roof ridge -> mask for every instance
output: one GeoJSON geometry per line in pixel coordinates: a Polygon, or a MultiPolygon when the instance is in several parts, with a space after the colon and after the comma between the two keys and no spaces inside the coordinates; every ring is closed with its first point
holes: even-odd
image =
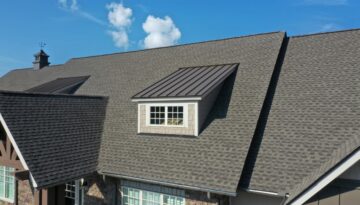
{"type": "Polygon", "coordinates": [[[341,33],[345,32],[360,31],[360,28],[351,28],[353,29],[338,30],[334,31],[320,32],[317,33],[303,34],[293,36],[289,36],[290,40],[292,38],[298,38],[311,36],[322,35],[328,34],[341,33]]]}
{"type": "MultiPolygon", "coordinates": [[[[23,68],[15,68],[8,71],[8,72],[3,75],[4,76],[9,73],[12,72],[20,70],[30,70],[34,68],[32,67],[27,67],[23,68]]],[[[65,64],[65,63],[61,64],[57,64],[49,65],[41,69],[41,70],[45,69],[49,69],[51,67],[61,66],[65,64]]]]}
{"type": "Polygon", "coordinates": [[[192,45],[196,44],[200,44],[214,42],[229,40],[241,38],[244,38],[256,36],[266,35],[278,33],[287,33],[283,31],[274,31],[272,32],[268,32],[252,34],[237,36],[229,37],[220,39],[216,39],[201,41],[189,43],[180,44],[176,45],[160,47],[144,49],[130,51],[122,52],[118,52],[105,54],[93,55],[81,57],[77,57],[69,59],[66,63],[67,63],[73,60],[78,59],[88,58],[97,57],[107,56],[114,55],[132,53],[139,52],[143,52],[152,50],[163,49],[178,47],[192,45]]]}
{"type": "Polygon", "coordinates": [[[83,95],[65,94],[45,93],[31,92],[17,91],[0,90],[0,95],[3,94],[16,95],[31,96],[35,96],[52,97],[61,97],[78,98],[90,98],[107,99],[108,97],[109,96],[91,95],[83,95]]]}

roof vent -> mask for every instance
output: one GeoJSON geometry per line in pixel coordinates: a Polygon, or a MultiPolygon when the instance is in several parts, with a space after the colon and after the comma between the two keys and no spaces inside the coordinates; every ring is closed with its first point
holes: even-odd
{"type": "Polygon", "coordinates": [[[34,55],[35,59],[34,63],[33,61],[33,66],[34,70],[39,70],[43,68],[44,67],[48,66],[50,63],[48,61],[49,56],[41,49],[39,52],[34,55]]]}

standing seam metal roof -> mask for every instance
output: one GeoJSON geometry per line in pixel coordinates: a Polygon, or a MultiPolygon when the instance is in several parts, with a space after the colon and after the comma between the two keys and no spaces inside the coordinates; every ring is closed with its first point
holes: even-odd
{"type": "Polygon", "coordinates": [[[233,64],[213,65],[194,67],[189,67],[181,68],[135,95],[132,99],[145,98],[174,97],[203,97],[210,92],[219,84],[223,82],[227,77],[235,71],[239,64],[234,62],[233,64]]]}

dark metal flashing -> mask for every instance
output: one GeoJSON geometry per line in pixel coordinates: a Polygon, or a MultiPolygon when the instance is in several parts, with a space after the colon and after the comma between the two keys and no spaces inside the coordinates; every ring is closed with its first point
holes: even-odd
{"type": "Polygon", "coordinates": [[[90,76],[80,76],[78,77],[77,77],[58,78],[52,81],[48,82],[45,83],[29,89],[24,91],[26,91],[26,92],[47,93],[56,93],[69,94],[73,94],[79,86],[85,82],[90,76]]]}
{"type": "Polygon", "coordinates": [[[257,157],[261,144],[268,117],[271,107],[273,99],[276,89],[282,66],[286,53],[289,38],[285,34],[282,45],[279,52],[277,60],[269,85],[267,92],[256,127],[254,135],[250,145],[249,149],[244,165],[238,186],[238,189],[243,189],[248,190],[249,186],[251,180],[253,169],[256,163],[257,157]]]}

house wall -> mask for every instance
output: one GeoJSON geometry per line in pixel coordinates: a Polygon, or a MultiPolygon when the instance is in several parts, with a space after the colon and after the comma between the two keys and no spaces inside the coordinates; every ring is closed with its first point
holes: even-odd
{"type": "Polygon", "coordinates": [[[140,124],[139,122],[140,129],[140,133],[145,133],[166,134],[187,135],[194,135],[195,131],[195,108],[196,104],[194,103],[189,103],[188,106],[188,111],[187,118],[188,124],[187,122],[187,127],[178,127],[158,126],[147,126],[146,121],[146,105],[144,104],[140,104],[139,111],[140,112],[139,116],[140,124]]]}
{"type": "Polygon", "coordinates": [[[112,205],[116,205],[117,203],[116,198],[117,200],[117,194],[117,181],[112,178],[106,177],[107,178],[102,178],[102,177],[98,175],[94,175],[85,179],[87,181],[87,185],[84,189],[84,205],[101,205],[105,204],[112,205]]]}
{"type": "Polygon", "coordinates": [[[21,205],[33,205],[34,203],[34,198],[33,191],[31,188],[29,180],[24,180],[22,181],[18,180],[18,204],[21,205]]]}
{"type": "MultiPolygon", "coordinates": [[[[18,180],[16,181],[17,185],[17,190],[15,193],[17,192],[17,197],[18,205],[34,205],[34,199],[33,192],[30,185],[28,180],[25,180],[23,181],[18,180]]],[[[0,200],[0,205],[11,205],[16,203],[10,203],[3,201],[0,200]]],[[[16,197],[15,195],[15,199],[16,201],[16,197]]]]}
{"type": "Polygon", "coordinates": [[[109,177],[106,177],[105,180],[99,176],[94,176],[86,179],[89,187],[85,188],[84,203],[86,205],[101,205],[105,204],[110,205],[121,205],[121,185],[131,186],[135,186],[135,188],[138,188],[156,192],[160,192],[164,191],[170,194],[181,195],[185,197],[185,205],[229,205],[229,197],[225,196],[217,195],[211,195],[211,199],[207,199],[207,193],[203,192],[196,191],[184,190],[162,186],[156,185],[125,180],[121,181],[121,180],[109,177]]]}
{"type": "Polygon", "coordinates": [[[360,203],[360,182],[358,181],[351,180],[337,179],[322,190],[308,201],[304,204],[307,205],[359,205],[360,203]]]}
{"type": "Polygon", "coordinates": [[[340,178],[347,179],[360,180],[360,162],[357,162],[357,163],[350,168],[350,169],[345,172],[340,176],[338,177],[340,178]]]}
{"type": "Polygon", "coordinates": [[[243,192],[243,191],[239,193],[237,197],[230,197],[230,205],[279,205],[282,203],[283,199],[282,197],[276,197],[263,195],[245,192],[243,192]]]}
{"type": "Polygon", "coordinates": [[[205,122],[210,111],[214,104],[221,89],[223,84],[219,84],[212,92],[199,102],[198,109],[199,115],[198,125],[200,131],[202,129],[205,122]]]}

